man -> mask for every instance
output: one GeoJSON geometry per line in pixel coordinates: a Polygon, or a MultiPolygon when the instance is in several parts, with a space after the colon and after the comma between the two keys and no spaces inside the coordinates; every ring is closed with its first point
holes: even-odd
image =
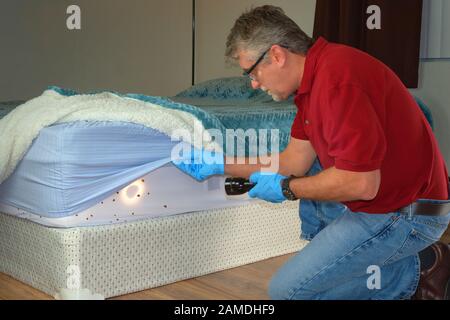
{"type": "Polygon", "coordinates": [[[378,60],[356,49],[327,42],[323,37],[314,42],[278,7],[263,5],[241,15],[235,23],[228,37],[226,56],[237,61],[251,80],[252,88],[265,90],[276,100],[283,100],[294,94],[298,111],[291,129],[291,140],[284,151],[270,156],[279,161],[279,171],[270,174],[259,172],[265,167],[261,164],[229,164],[230,158],[223,163],[176,163],[179,168],[199,180],[215,174],[248,177],[256,184],[250,192],[250,196],[273,202],[301,199],[300,214],[302,222],[302,237],[312,241],[286,263],[274,276],[269,287],[269,295],[275,299],[410,299],[415,293],[416,298],[444,299],[450,272],[448,262],[450,255],[448,245],[434,244],[447,228],[450,218],[449,186],[447,169],[429,124],[407,89],[393,72],[378,60]]]}

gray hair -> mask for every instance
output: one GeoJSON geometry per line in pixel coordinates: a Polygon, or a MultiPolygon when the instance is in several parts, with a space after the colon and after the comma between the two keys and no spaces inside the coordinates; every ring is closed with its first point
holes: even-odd
{"type": "Polygon", "coordinates": [[[275,44],[286,47],[292,52],[306,56],[307,51],[313,45],[313,40],[305,34],[295,22],[287,16],[280,7],[269,5],[259,6],[243,13],[236,21],[227,38],[225,56],[228,62],[233,62],[238,58],[237,56],[240,50],[250,51],[255,53],[255,59],[271,46],[275,44]]]}

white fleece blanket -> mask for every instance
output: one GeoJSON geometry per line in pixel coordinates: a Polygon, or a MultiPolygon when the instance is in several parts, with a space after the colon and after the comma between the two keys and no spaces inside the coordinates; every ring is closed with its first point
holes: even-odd
{"type": "Polygon", "coordinates": [[[121,121],[139,124],[155,129],[170,136],[177,130],[182,129],[190,133],[189,137],[183,139],[198,148],[203,147],[208,149],[217,147],[211,140],[210,136],[199,119],[187,112],[168,108],[131,98],[123,97],[107,92],[96,94],[65,96],[53,90],[46,90],[42,95],[28,101],[12,111],[0,121],[0,183],[4,181],[13,171],[39,133],[41,129],[56,123],[86,120],[111,121],[121,121]]]}

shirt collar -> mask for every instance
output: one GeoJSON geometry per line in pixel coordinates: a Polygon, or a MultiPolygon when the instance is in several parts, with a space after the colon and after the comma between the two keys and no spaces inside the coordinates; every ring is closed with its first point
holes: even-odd
{"type": "Polygon", "coordinates": [[[317,61],[319,57],[321,52],[324,48],[329,42],[322,37],[319,37],[308,51],[306,57],[303,76],[300,86],[297,92],[297,95],[308,93],[311,89],[316,67],[317,61]]]}

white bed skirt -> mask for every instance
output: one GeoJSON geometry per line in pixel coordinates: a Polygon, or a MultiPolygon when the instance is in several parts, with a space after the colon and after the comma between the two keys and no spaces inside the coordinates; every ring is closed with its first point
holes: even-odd
{"type": "Polygon", "coordinates": [[[62,229],[43,226],[27,220],[1,213],[0,218],[0,271],[13,277],[52,296],[59,294],[63,288],[87,289],[106,298],[139,291],[247,264],[300,250],[308,242],[300,239],[300,223],[298,213],[298,202],[286,202],[281,204],[257,203],[239,207],[216,209],[111,225],[62,229]]]}

